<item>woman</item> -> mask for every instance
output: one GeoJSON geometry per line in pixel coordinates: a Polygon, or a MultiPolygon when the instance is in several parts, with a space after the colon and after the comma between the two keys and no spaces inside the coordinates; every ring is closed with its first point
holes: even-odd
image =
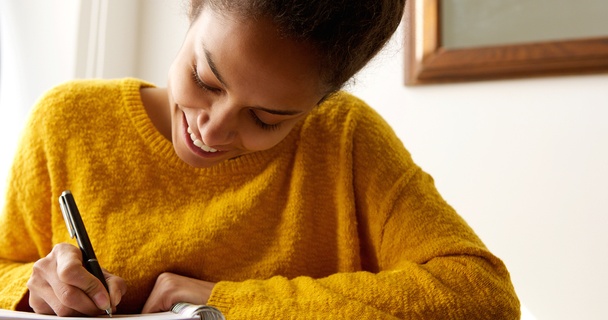
{"type": "Polygon", "coordinates": [[[97,315],[108,309],[118,313],[156,312],[170,309],[177,301],[215,306],[229,319],[264,318],[357,318],[518,319],[520,306],[503,263],[490,253],[469,227],[438,194],[431,178],[413,163],[409,154],[389,127],[367,104],[338,90],[380,50],[399,24],[405,1],[299,1],[191,1],[191,24],[183,45],[169,71],[168,88],[159,88],[138,79],[74,81],[54,88],[41,99],[30,118],[11,176],[8,195],[0,226],[0,307],[63,315],[97,315]],[[110,293],[82,267],[81,251],[70,243],[56,198],[67,188],[74,194],[105,274],[110,293]]]}

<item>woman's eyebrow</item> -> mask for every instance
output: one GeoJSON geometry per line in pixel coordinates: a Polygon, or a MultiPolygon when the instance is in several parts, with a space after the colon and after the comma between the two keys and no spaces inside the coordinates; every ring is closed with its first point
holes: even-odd
{"type": "Polygon", "coordinates": [[[208,65],[212,72],[218,80],[225,88],[229,87],[223,79],[214,62],[211,54],[208,50],[204,49],[203,49],[206,60],[208,65]]]}

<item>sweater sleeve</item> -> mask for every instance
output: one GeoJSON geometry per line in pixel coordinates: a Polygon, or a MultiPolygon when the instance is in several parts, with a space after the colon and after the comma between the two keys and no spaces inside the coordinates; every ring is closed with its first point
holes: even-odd
{"type": "MultiPolygon", "coordinates": [[[[502,262],[487,251],[470,230],[448,207],[442,207],[435,204],[435,195],[431,194],[424,199],[410,199],[399,204],[394,210],[407,210],[409,214],[392,214],[385,224],[378,248],[380,271],[376,272],[365,271],[350,273],[339,273],[320,279],[301,277],[290,280],[282,277],[275,277],[268,280],[253,280],[242,282],[219,282],[209,302],[224,311],[229,319],[265,318],[382,319],[520,319],[519,302],[510,281],[508,272],[502,262]],[[411,201],[423,201],[417,205],[411,201]],[[416,206],[408,210],[408,206],[416,206]]],[[[431,188],[427,184],[429,176],[419,171],[400,193],[424,191],[416,188],[431,188]]]]}
{"type": "Polygon", "coordinates": [[[353,170],[362,267],[362,271],[338,273],[319,279],[300,277],[289,279],[279,276],[264,280],[250,280],[242,282],[218,282],[208,303],[224,311],[228,319],[268,318],[379,319],[520,319],[520,306],[505,265],[488,250],[462,218],[444,200],[437,191],[432,178],[413,163],[409,154],[387,124],[375,112],[367,112],[364,116],[349,115],[351,119],[359,119],[347,126],[353,129],[352,138],[353,170]]]}
{"type": "Polygon", "coordinates": [[[42,138],[45,132],[43,123],[45,118],[42,107],[50,103],[52,98],[48,96],[40,100],[32,112],[21,137],[20,141],[7,182],[7,190],[5,194],[5,203],[0,216],[0,308],[9,309],[16,309],[21,301],[27,294],[26,284],[31,275],[33,263],[50,252],[51,248],[51,216],[50,211],[51,201],[49,176],[42,138]]]}
{"type": "Polygon", "coordinates": [[[393,211],[382,228],[376,246],[378,271],[364,271],[349,273],[339,273],[320,279],[301,277],[290,279],[275,277],[268,280],[251,280],[243,282],[221,282],[217,284],[209,303],[226,313],[228,319],[266,318],[381,319],[520,319],[519,302],[510,281],[508,272],[503,263],[486,249],[469,228],[450,208],[440,201],[430,182],[430,177],[418,170],[403,188],[389,196],[401,199],[394,204],[393,211]],[[411,193],[418,194],[414,197],[403,195],[411,193]]]}

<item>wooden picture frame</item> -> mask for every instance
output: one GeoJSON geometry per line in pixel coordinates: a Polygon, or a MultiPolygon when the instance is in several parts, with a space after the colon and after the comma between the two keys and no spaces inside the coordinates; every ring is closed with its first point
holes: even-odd
{"type": "Polygon", "coordinates": [[[542,42],[469,48],[448,49],[441,46],[440,0],[408,0],[404,17],[405,31],[404,47],[405,53],[405,81],[406,85],[491,79],[605,72],[608,71],[608,37],[576,39],[572,40],[542,42]]]}

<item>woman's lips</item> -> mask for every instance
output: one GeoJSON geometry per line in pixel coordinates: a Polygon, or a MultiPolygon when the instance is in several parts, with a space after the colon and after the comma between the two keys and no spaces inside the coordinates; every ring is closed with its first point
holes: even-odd
{"type": "Polygon", "coordinates": [[[187,131],[190,135],[190,137],[194,145],[202,149],[203,151],[208,152],[214,153],[218,151],[218,150],[208,146],[204,145],[204,143],[199,139],[196,136],[190,127],[188,125],[187,131]]]}

